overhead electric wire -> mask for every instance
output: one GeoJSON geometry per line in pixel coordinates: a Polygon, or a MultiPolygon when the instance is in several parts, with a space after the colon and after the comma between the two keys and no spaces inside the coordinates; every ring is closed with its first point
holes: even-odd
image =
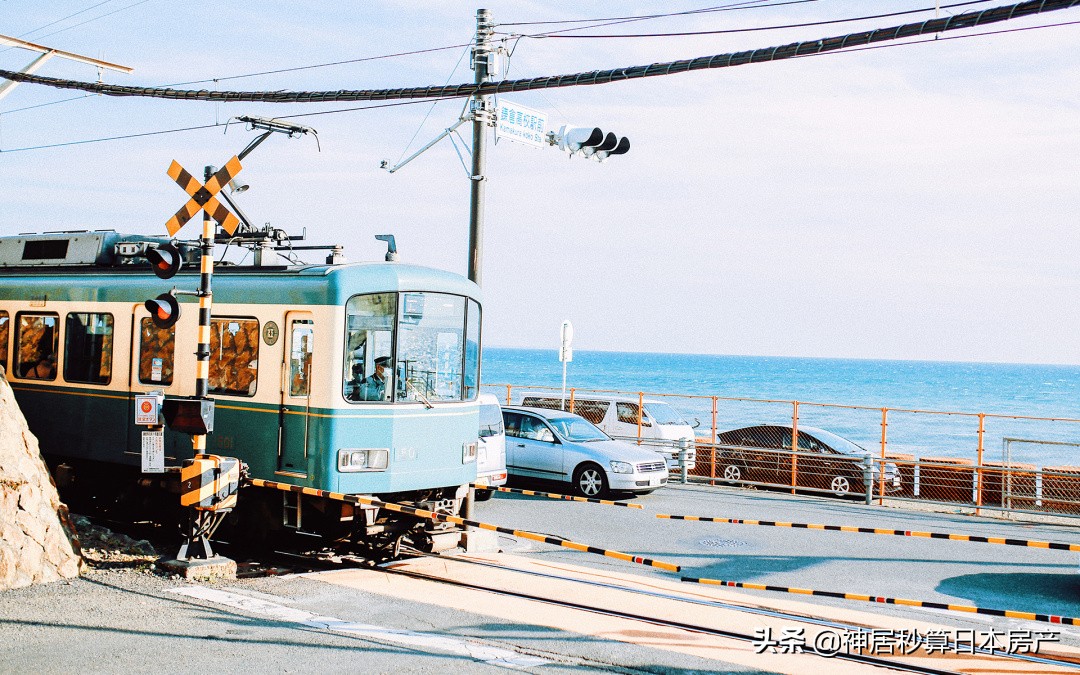
{"type": "Polygon", "coordinates": [[[279,69],[239,75],[219,77],[171,84],[165,86],[182,86],[194,84],[213,83],[230,80],[308,70],[326,67],[414,55],[454,49],[471,46],[471,42],[460,44],[373,56],[302,66],[279,69]]]}
{"type": "MultiPolygon", "coordinates": [[[[554,37],[564,37],[557,34],[575,31],[602,28],[609,26],[619,25],[658,18],[668,18],[680,15],[676,13],[671,15],[660,15],[646,16],[642,18],[627,18],[608,21],[589,25],[558,30],[546,31],[540,34],[534,34],[530,35],[513,33],[507,35],[518,38],[525,37],[535,38],[554,37]]],[[[733,6],[714,11],[734,11],[752,9],[761,9],[790,4],[799,4],[818,0],[789,0],[785,2],[778,2],[767,5],[743,6],[733,6]]]]}
{"type": "Polygon", "coordinates": [[[495,23],[494,27],[507,26],[552,25],[580,24],[584,23],[593,24],[587,28],[658,19],[730,11],[738,11],[752,9],[761,9],[794,4],[802,4],[810,2],[815,2],[819,0],[785,0],[781,1],[759,0],[746,0],[731,4],[685,11],[645,15],[586,19],[555,20],[526,22],[505,22],[495,23]]]}
{"type": "Polygon", "coordinates": [[[91,18],[84,21],[37,37],[36,40],[55,35],[93,22],[101,19],[127,10],[150,1],[151,0],[138,0],[138,1],[124,7],[119,8],[110,12],[91,18]]]}
{"type": "Polygon", "coordinates": [[[185,90],[126,86],[74,81],[0,70],[0,77],[59,88],[80,90],[112,96],[131,96],[183,100],[234,102],[311,103],[321,102],[451,98],[543,89],[593,85],[709,69],[715,69],[801,57],[959,29],[966,29],[1079,6],[1080,0],[1028,0],[1020,3],[919,22],[776,46],[667,62],[562,75],[490,82],[388,89],[313,91],[264,91],[260,92],[185,90]]]}
{"type": "MultiPolygon", "coordinates": [[[[8,149],[0,149],[0,154],[47,149],[70,146],[137,138],[158,135],[195,131],[228,126],[230,122],[217,122],[205,125],[130,134],[116,136],[23,147],[8,149]]],[[[275,119],[292,119],[322,115],[342,113],[418,104],[427,102],[431,99],[420,99],[394,102],[340,109],[276,116],[275,119]]],[[[438,100],[450,100],[457,97],[452,97],[438,100]]]]}
{"type": "Polygon", "coordinates": [[[88,93],[83,95],[28,106],[0,111],[0,117],[18,112],[26,111],[72,101],[85,99],[94,96],[88,93]]]}
{"type": "MultiPolygon", "coordinates": [[[[47,28],[92,10],[96,8],[114,1],[115,0],[103,0],[103,1],[78,11],[34,29],[16,36],[22,39],[47,28]]],[[[13,46],[1,51],[16,48],[13,46]]]]}
{"type": "MultiPolygon", "coordinates": [[[[546,31],[541,33],[520,35],[521,37],[537,39],[554,38],[592,39],[621,38],[683,37],[692,36],[730,34],[768,31],[849,23],[925,13],[939,9],[949,9],[977,4],[985,4],[992,0],[968,0],[943,6],[899,11],[873,15],[790,24],[728,29],[660,33],[565,35],[561,34],[586,28],[569,28],[558,31],[546,31]]],[[[606,24],[601,24],[593,27],[601,27],[606,24]]]]}

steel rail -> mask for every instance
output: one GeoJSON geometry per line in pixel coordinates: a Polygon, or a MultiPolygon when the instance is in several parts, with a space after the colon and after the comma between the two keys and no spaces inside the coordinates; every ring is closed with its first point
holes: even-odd
{"type": "MultiPolygon", "coordinates": [[[[760,638],[752,634],[726,630],[617,610],[597,608],[583,603],[552,599],[535,594],[498,588],[410,571],[383,566],[383,570],[389,573],[464,588],[532,601],[607,616],[635,621],[702,634],[728,638],[746,642],[758,642],[760,638]]],[[[802,653],[822,658],[843,660],[888,668],[899,671],[932,675],[958,675],[958,671],[935,668],[893,661],[876,656],[838,652],[834,654],[822,652],[811,645],[804,645],[802,653]]]]}
{"type": "MultiPolygon", "coordinates": [[[[596,587],[624,591],[629,593],[705,606],[727,609],[774,618],[789,619],[814,625],[848,631],[869,633],[875,629],[866,626],[760,607],[716,600],[710,600],[629,587],[609,582],[601,582],[564,575],[523,569],[491,562],[453,556],[446,556],[415,551],[416,555],[442,559],[447,558],[463,563],[519,573],[530,576],[571,582],[596,587]]],[[[1080,663],[1018,653],[1010,654],[965,644],[964,649],[970,648],[976,654],[993,655],[1040,664],[1060,666],[1080,670],[1080,663]]],[[[417,576],[447,583],[458,583],[453,581],[412,573],[417,576]]],[[[379,566],[384,569],[391,569],[398,563],[390,562],[379,566]]],[[[951,641],[947,643],[950,648],[958,649],[958,644],[951,641]]],[[[502,590],[478,587],[482,590],[497,592],[502,590]]],[[[406,574],[397,569],[396,573],[406,574]]]]}

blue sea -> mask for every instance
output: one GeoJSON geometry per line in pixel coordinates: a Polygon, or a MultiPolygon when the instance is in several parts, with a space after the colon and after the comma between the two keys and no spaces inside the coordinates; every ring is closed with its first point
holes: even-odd
{"type": "MultiPolygon", "coordinates": [[[[1053,365],[801,358],[576,351],[567,367],[567,387],[679,395],[665,399],[685,416],[699,421],[698,437],[709,436],[713,425],[712,397],[717,397],[716,427],[719,431],[761,423],[790,424],[797,400],[799,426],[815,426],[839,433],[874,451],[881,452],[882,408],[886,408],[886,452],[928,457],[965,457],[977,460],[981,412],[984,462],[1009,460],[1043,466],[1080,465],[1080,366],[1053,365]]],[[[489,347],[483,352],[482,377],[486,389],[505,397],[507,384],[561,390],[563,370],[556,351],[489,347]]]]}

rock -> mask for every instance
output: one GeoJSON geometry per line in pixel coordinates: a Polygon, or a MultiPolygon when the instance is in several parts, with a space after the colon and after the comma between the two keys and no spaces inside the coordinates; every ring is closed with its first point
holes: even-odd
{"type": "Polygon", "coordinates": [[[31,434],[0,367],[0,591],[29,585],[77,577],[85,568],[74,525],[70,521],[66,508],[60,501],[47,467],[40,455],[37,439],[31,434]]]}

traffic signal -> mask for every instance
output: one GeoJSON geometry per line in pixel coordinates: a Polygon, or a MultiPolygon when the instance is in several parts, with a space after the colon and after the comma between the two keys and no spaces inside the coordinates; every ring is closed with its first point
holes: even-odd
{"type": "Polygon", "coordinates": [[[620,137],[611,132],[605,132],[597,127],[573,127],[564,125],[560,130],[558,136],[558,145],[560,149],[568,152],[572,155],[580,153],[583,157],[589,157],[601,161],[612,155],[621,155],[629,152],[630,144],[628,137],[620,137]]]}
{"type": "Polygon", "coordinates": [[[177,247],[170,243],[163,243],[154,248],[147,249],[146,256],[156,276],[163,279],[168,279],[174,276],[178,272],[182,265],[182,257],[180,252],[177,247]]]}
{"type": "Polygon", "coordinates": [[[168,328],[174,325],[178,320],[180,316],[180,306],[175,296],[170,293],[164,293],[151,300],[147,300],[144,304],[149,313],[154,324],[161,328],[168,328]]]}

